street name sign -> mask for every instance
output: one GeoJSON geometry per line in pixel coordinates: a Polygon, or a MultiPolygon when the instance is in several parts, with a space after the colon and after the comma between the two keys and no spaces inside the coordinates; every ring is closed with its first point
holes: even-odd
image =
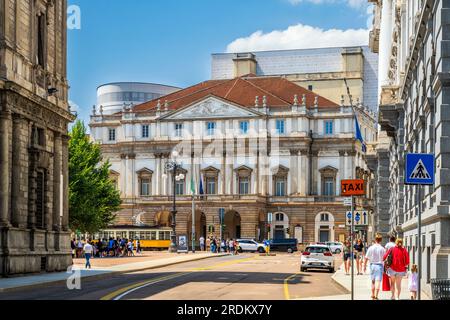
{"type": "Polygon", "coordinates": [[[365,195],[364,187],[364,183],[365,181],[360,179],[356,179],[354,180],[342,180],[341,185],[341,195],[344,196],[360,196],[365,195]]]}
{"type": "Polygon", "coordinates": [[[435,156],[432,154],[406,154],[406,162],[405,169],[406,167],[405,180],[405,184],[410,185],[434,185],[435,181],[435,156]]]}
{"type": "Polygon", "coordinates": [[[354,200],[350,197],[346,197],[345,199],[344,197],[343,203],[344,201],[344,206],[351,206],[353,205],[353,201],[351,200],[354,200]]]}

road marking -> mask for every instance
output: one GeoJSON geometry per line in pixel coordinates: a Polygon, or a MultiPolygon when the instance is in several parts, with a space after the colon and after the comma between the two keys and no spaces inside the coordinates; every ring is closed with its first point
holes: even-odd
{"type": "Polygon", "coordinates": [[[296,274],[290,276],[284,280],[284,291],[285,299],[287,300],[291,300],[291,298],[289,292],[289,281],[293,279],[299,275],[300,275],[300,273],[296,273],[296,274]]]}
{"type": "Polygon", "coordinates": [[[126,295],[137,290],[148,286],[149,285],[168,280],[172,279],[185,275],[189,274],[189,272],[185,272],[187,273],[179,273],[172,275],[162,277],[137,283],[120,289],[113,292],[101,298],[100,300],[119,300],[126,295]]]}
{"type": "Polygon", "coordinates": [[[248,261],[255,260],[259,258],[260,257],[256,256],[254,257],[246,258],[237,260],[229,261],[215,265],[207,267],[201,268],[196,268],[191,271],[204,271],[214,269],[220,267],[231,265],[238,263],[246,262],[248,261]]]}
{"type": "Polygon", "coordinates": [[[119,289],[101,298],[100,300],[119,300],[131,293],[154,284],[165,281],[177,278],[186,275],[190,274],[196,271],[204,271],[209,270],[220,267],[239,263],[256,259],[259,257],[254,257],[236,260],[226,262],[203,268],[194,268],[189,271],[185,272],[162,277],[141,282],[119,289]]]}

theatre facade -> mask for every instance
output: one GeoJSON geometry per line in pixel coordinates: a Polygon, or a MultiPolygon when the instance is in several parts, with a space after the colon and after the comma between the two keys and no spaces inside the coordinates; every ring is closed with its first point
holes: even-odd
{"type": "Polygon", "coordinates": [[[104,114],[102,108],[93,111],[90,124],[92,139],[101,144],[104,159],[111,161],[111,176],[121,193],[123,204],[115,223],[121,226],[141,224],[165,227],[170,226],[173,195],[176,191],[176,233],[190,236],[192,223],[192,182],[195,187],[195,196],[197,237],[213,235],[220,236],[219,208],[225,208],[224,238],[253,238],[261,240],[268,237],[268,213],[273,213],[273,223],[269,233],[276,238],[297,238],[300,243],[342,240],[349,234],[344,222],[347,210],[340,195],[340,180],[352,178],[366,179],[366,196],[357,199],[358,208],[371,212],[373,193],[372,176],[366,164],[366,154],[356,136],[356,118],[369,148],[376,138],[375,115],[361,103],[349,106],[343,96],[342,104],[337,104],[281,77],[261,77],[248,75],[230,79],[207,81],[137,106],[124,106],[123,111],[113,114],[104,114]],[[172,172],[165,171],[166,163],[174,160],[181,164],[176,176],[182,176],[172,185],[172,172]],[[173,160],[173,151],[179,156],[173,160]]]}

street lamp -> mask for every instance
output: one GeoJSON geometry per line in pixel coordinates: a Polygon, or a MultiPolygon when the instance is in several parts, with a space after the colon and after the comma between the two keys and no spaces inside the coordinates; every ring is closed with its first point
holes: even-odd
{"type": "Polygon", "coordinates": [[[173,192],[173,206],[171,214],[172,214],[172,222],[171,243],[169,251],[173,253],[177,252],[176,235],[176,216],[177,212],[176,207],[176,181],[180,181],[184,179],[184,173],[177,176],[177,172],[180,167],[181,169],[181,165],[176,160],[179,155],[177,151],[172,151],[172,159],[167,162],[165,166],[166,171],[172,172],[173,192]]]}

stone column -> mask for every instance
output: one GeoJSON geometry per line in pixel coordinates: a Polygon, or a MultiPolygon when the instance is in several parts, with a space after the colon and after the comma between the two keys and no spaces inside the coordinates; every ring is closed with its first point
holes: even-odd
{"type": "Polygon", "coordinates": [[[155,156],[156,160],[156,181],[155,194],[156,196],[160,196],[161,194],[161,186],[162,174],[163,174],[161,171],[161,156],[160,154],[156,154],[155,156]]]}
{"type": "Polygon", "coordinates": [[[26,227],[26,212],[27,207],[24,188],[27,190],[27,183],[24,183],[24,180],[27,180],[25,171],[23,172],[22,154],[25,153],[21,137],[24,129],[23,124],[26,119],[16,114],[13,118],[12,151],[12,176],[11,191],[12,199],[11,203],[12,209],[12,224],[16,227],[22,228],[26,227]]]}
{"type": "Polygon", "coordinates": [[[52,221],[53,225],[53,231],[60,231],[61,221],[61,170],[62,148],[62,143],[61,134],[55,131],[54,136],[54,146],[53,169],[53,217],[52,221]]]}
{"type": "Polygon", "coordinates": [[[379,42],[380,46],[379,51],[379,82],[381,86],[388,85],[389,81],[388,73],[390,64],[389,63],[389,59],[391,54],[393,29],[392,28],[392,13],[393,7],[392,0],[382,0],[382,11],[380,33],[380,38],[379,42]]]}
{"type": "Polygon", "coordinates": [[[0,114],[0,173],[1,177],[0,182],[0,226],[9,226],[8,210],[9,212],[9,132],[8,128],[10,127],[11,121],[11,111],[2,111],[0,114]]]}
{"type": "Polygon", "coordinates": [[[62,175],[63,179],[62,183],[63,187],[63,195],[62,193],[63,201],[63,206],[62,210],[63,214],[61,218],[62,218],[62,231],[69,231],[69,180],[68,157],[68,147],[70,136],[62,136],[62,175]]]}
{"type": "Polygon", "coordinates": [[[303,179],[302,174],[303,169],[302,166],[302,158],[301,151],[298,151],[296,156],[297,166],[297,173],[296,171],[297,177],[297,189],[296,191],[298,195],[303,195],[302,192],[302,182],[303,184],[302,177],[303,179]]]}
{"type": "Polygon", "coordinates": [[[298,193],[299,179],[298,171],[299,172],[300,171],[298,165],[298,158],[297,160],[298,151],[296,150],[291,150],[290,155],[290,165],[288,177],[288,196],[290,196],[293,194],[298,193]]]}

